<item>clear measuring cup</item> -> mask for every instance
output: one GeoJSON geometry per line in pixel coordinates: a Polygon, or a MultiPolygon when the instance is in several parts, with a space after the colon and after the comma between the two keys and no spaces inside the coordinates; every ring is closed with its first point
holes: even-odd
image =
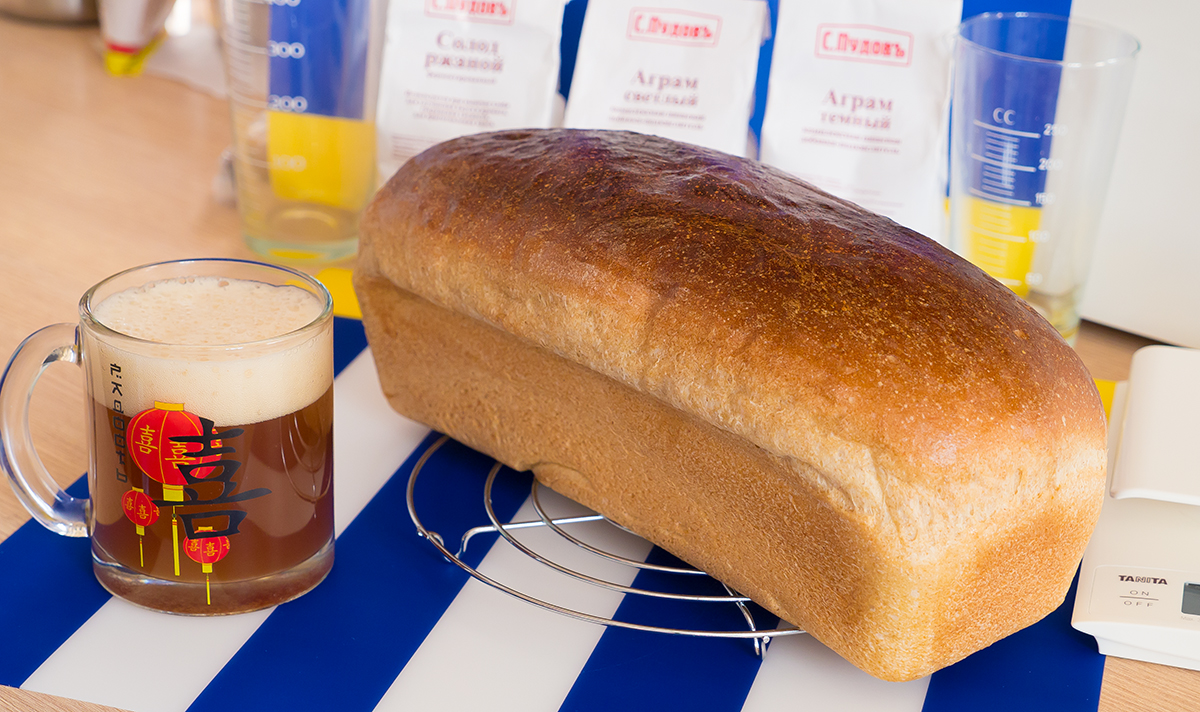
{"type": "Polygon", "coordinates": [[[235,177],[244,238],[252,250],[273,260],[301,265],[333,262],[356,252],[359,214],[376,188],[374,123],[384,0],[222,0],[224,53],[234,136],[235,177]]]}
{"type": "Polygon", "coordinates": [[[959,27],[955,52],[950,175],[951,245],[955,250],[1023,297],[1049,320],[1070,341],[1078,332],[1078,306],[1087,277],[1133,73],[1133,60],[1140,46],[1133,36],[1114,28],[1075,19],[1029,13],[989,13],[966,20],[959,27]]]}

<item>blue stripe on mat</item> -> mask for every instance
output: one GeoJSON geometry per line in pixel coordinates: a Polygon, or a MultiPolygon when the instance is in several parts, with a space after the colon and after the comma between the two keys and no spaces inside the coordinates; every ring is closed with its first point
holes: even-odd
{"type": "MultiPolygon", "coordinates": [[[[0,573],[3,583],[0,590],[0,684],[17,688],[68,638],[112,597],[96,580],[92,571],[89,539],[58,536],[31,519],[0,544],[0,573]]],[[[66,490],[74,497],[87,496],[86,477],[81,477],[66,490]]]]}
{"type": "MultiPolygon", "coordinates": [[[[443,559],[431,544],[419,538],[406,510],[406,490],[409,473],[420,455],[440,436],[433,432],[337,539],[335,565],[329,577],[308,595],[277,608],[188,709],[195,711],[241,709],[308,709],[364,711],[373,709],[469,578],[465,572],[443,559]]],[[[452,549],[466,528],[486,520],[482,502],[483,482],[493,460],[450,440],[426,464],[415,493],[419,514],[429,530],[439,532],[452,549]]],[[[492,498],[498,517],[507,522],[529,494],[530,477],[526,474],[498,478],[492,498]]],[[[463,559],[476,567],[490,546],[470,549],[463,559]]]]}
{"type": "MultiPolygon", "coordinates": [[[[750,640],[705,638],[672,635],[609,627],[603,635],[559,710],[574,712],[621,710],[703,710],[715,712],[741,709],[761,663],[750,640]]],[[[615,616],[618,620],[668,627],[701,630],[746,630],[746,622],[735,606],[724,603],[687,603],[630,594],[625,597],[615,616]]],[[[680,583],[680,576],[643,570],[635,578],[633,588],[715,595],[726,593],[715,581],[706,578],[680,583]]],[[[646,561],[661,565],[686,566],[664,551],[655,547],[646,561]]],[[[753,605],[755,619],[759,628],[776,628],[777,619],[753,605]]]]}
{"type": "Polygon", "coordinates": [[[361,320],[340,317],[334,317],[334,369],[335,377],[367,347],[367,341],[361,320]]]}
{"type": "Polygon", "coordinates": [[[1098,705],[1105,658],[1099,654],[1093,638],[1072,628],[1071,621],[1078,576],[1062,605],[1043,620],[1006,638],[950,667],[933,674],[922,712],[1010,712],[1014,710],[1053,710],[1057,712],[1096,712],[1098,705]]]}
{"type": "MultiPolygon", "coordinates": [[[[0,544],[0,649],[0,684],[17,688],[80,627],[112,597],[96,580],[92,571],[90,545],[87,539],[58,536],[31,519],[0,544]]],[[[335,375],[360,354],[367,344],[361,321],[334,317],[335,375]]],[[[84,475],[66,490],[74,497],[87,496],[87,483],[84,475]]]]}

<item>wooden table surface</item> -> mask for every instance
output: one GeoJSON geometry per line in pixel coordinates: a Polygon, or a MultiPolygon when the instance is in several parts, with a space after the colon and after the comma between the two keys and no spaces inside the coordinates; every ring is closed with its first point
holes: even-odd
{"type": "MultiPolygon", "coordinates": [[[[29,23],[0,17],[0,304],[0,358],[6,358],[26,335],[49,323],[77,321],[77,300],[93,283],[124,268],[154,261],[201,256],[254,257],[241,241],[235,209],[214,199],[211,186],[221,154],[231,142],[226,102],[157,77],[112,78],[101,69],[96,27],[70,27],[29,23]]],[[[78,368],[52,367],[37,386],[31,417],[34,439],[47,466],[64,485],[76,479],[87,467],[82,379],[78,368]]],[[[1200,673],[1112,658],[1106,662],[1101,711],[1200,710],[1200,673]]],[[[1096,378],[1124,380],[1133,350],[1150,342],[1140,337],[1085,323],[1076,348],[1096,378]]],[[[98,706],[0,687],[0,708],[27,710],[99,710],[98,706]]],[[[0,484],[0,541],[30,518],[8,487],[0,484]]]]}

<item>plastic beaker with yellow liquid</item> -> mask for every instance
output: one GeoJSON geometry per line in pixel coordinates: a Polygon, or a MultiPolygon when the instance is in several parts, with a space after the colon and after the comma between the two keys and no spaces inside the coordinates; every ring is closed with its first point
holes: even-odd
{"type": "Polygon", "coordinates": [[[226,67],[234,132],[235,177],[244,238],[253,251],[276,261],[303,265],[332,262],[353,255],[357,246],[359,214],[376,189],[374,118],[382,25],[382,0],[228,0],[223,4],[226,67]]]}
{"type": "Polygon", "coordinates": [[[1098,222],[1105,197],[1139,43],[1118,29],[1061,17],[1028,13],[978,15],[959,26],[955,54],[950,173],[951,247],[1028,301],[1069,341],[1076,336],[1080,319],[1078,306],[1088,274],[1098,222]]]}

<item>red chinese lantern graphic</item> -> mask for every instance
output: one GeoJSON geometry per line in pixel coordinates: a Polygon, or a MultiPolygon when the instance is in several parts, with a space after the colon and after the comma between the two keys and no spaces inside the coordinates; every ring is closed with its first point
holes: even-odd
{"type": "MultiPolygon", "coordinates": [[[[186,481],[179,469],[179,465],[196,465],[220,460],[220,453],[197,458],[190,455],[203,449],[203,444],[198,442],[172,442],[173,437],[205,435],[199,416],[184,410],[183,404],[164,403],[156,401],[153,408],[143,410],[129,421],[127,439],[129,452],[138,467],[151,478],[163,484],[164,500],[174,502],[184,502],[182,487],[186,481]]],[[[197,468],[189,473],[193,477],[204,478],[218,468],[197,468]]],[[[213,440],[213,447],[220,447],[220,440],[213,440]]]]}
{"type": "MultiPolygon", "coordinates": [[[[230,550],[230,544],[227,536],[219,536],[194,539],[184,538],[184,549],[188,557],[202,565],[202,570],[206,575],[206,589],[207,603],[211,606],[211,594],[209,580],[209,576],[212,572],[212,565],[226,556],[230,550]]],[[[197,532],[212,531],[212,527],[198,527],[197,532]]]]}
{"type": "Polygon", "coordinates": [[[159,509],[154,504],[150,497],[140,489],[134,488],[124,494],[122,504],[125,516],[131,520],[137,527],[137,534],[144,535],[144,527],[152,525],[159,518],[159,509]]]}
{"type": "Polygon", "coordinates": [[[122,507],[124,515],[136,525],[136,532],[139,537],[139,552],[141,565],[144,569],[144,555],[141,537],[145,535],[145,527],[152,525],[159,518],[159,510],[148,495],[140,489],[135,487],[122,496],[122,507]]]}

